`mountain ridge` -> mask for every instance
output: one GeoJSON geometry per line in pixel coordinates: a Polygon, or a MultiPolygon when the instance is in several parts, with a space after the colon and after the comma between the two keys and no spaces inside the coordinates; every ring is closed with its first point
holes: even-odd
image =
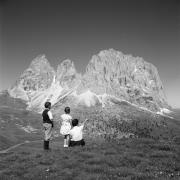
{"type": "Polygon", "coordinates": [[[155,66],[143,60],[143,58],[138,57],[134,57],[131,55],[127,55],[113,49],[99,51],[98,55],[93,55],[87,66],[84,74],[78,73],[74,64],[74,62],[69,59],[65,59],[57,66],[57,70],[54,69],[44,55],[40,55],[35,58],[27,69],[23,73],[17,81],[15,85],[8,89],[10,96],[22,99],[26,101],[29,109],[33,109],[39,112],[42,110],[44,102],[48,100],[55,104],[65,95],[71,95],[76,103],[77,104],[81,103],[87,106],[95,105],[100,102],[102,105],[113,103],[108,100],[108,101],[104,103],[100,99],[91,94],[104,97],[104,94],[110,95],[137,105],[142,106],[148,109],[156,112],[163,108],[171,108],[168,104],[163,90],[163,86],[155,66]]]}

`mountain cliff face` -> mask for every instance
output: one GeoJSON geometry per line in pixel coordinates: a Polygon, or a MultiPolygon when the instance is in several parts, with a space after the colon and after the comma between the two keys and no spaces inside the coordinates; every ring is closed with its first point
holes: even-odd
{"type": "Polygon", "coordinates": [[[76,72],[76,69],[73,62],[71,60],[67,59],[65,60],[60,64],[58,66],[57,70],[56,79],[63,88],[68,90],[75,87],[76,86],[80,83],[81,75],[76,72]]]}
{"type": "Polygon", "coordinates": [[[47,89],[51,86],[53,79],[54,75],[55,77],[55,72],[51,66],[50,65],[48,61],[45,57],[44,55],[40,55],[33,60],[28,68],[27,68],[16,82],[14,86],[9,90],[10,95],[24,100],[29,101],[31,97],[30,98],[29,93],[34,92],[43,91],[47,89]]]}
{"type": "Polygon", "coordinates": [[[162,82],[160,80],[156,67],[149,63],[145,62],[142,58],[136,57],[136,58],[129,55],[125,55],[122,53],[112,49],[101,51],[98,55],[94,55],[86,68],[86,72],[82,79],[81,90],[87,89],[99,95],[102,94],[108,94],[127,101],[155,110],[158,110],[158,107],[162,107],[167,105],[165,96],[163,90],[162,82]]]}
{"type": "Polygon", "coordinates": [[[102,51],[97,55],[93,56],[86,68],[86,71],[84,75],[78,74],[73,62],[68,59],[59,64],[56,72],[51,66],[45,56],[39,56],[33,60],[28,69],[24,71],[20,78],[13,87],[8,90],[9,94],[14,97],[23,99],[27,101],[29,109],[40,111],[42,110],[44,102],[48,100],[52,102],[53,105],[58,103],[63,104],[64,101],[68,101],[70,105],[84,105],[90,107],[101,103],[102,107],[109,106],[113,103],[117,103],[123,100],[133,104],[156,112],[163,108],[169,107],[164,94],[162,83],[159,77],[156,67],[151,64],[146,62],[141,58],[137,57],[133,57],[130,55],[125,55],[118,51],[111,49],[102,51]]]}

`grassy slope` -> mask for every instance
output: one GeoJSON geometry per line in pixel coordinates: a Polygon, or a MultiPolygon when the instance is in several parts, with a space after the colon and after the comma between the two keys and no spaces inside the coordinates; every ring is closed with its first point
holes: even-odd
{"type": "Polygon", "coordinates": [[[144,180],[159,179],[163,180],[170,179],[176,180],[180,178],[180,144],[164,141],[159,141],[147,138],[129,139],[122,139],[119,144],[105,141],[100,138],[94,139],[90,139],[86,138],[86,147],[78,147],[65,149],[62,147],[63,139],[59,138],[51,142],[51,151],[44,151],[42,148],[42,142],[26,144],[11,151],[6,154],[0,154],[0,179],[34,179],[38,180],[51,179],[55,180],[57,179],[66,180],[70,179],[77,180],[91,180],[100,179],[104,180],[109,179],[116,179],[129,180],[133,179],[144,180]]]}
{"type": "Polygon", "coordinates": [[[172,119],[148,112],[130,105],[125,102],[120,103],[120,104],[109,107],[102,108],[101,106],[91,107],[77,106],[73,106],[69,104],[64,104],[60,106],[53,107],[53,112],[56,121],[60,120],[60,115],[64,113],[64,106],[68,106],[72,107],[71,114],[73,118],[78,118],[81,122],[88,118],[89,120],[85,129],[89,136],[97,134],[100,134],[106,138],[114,139],[118,140],[123,133],[131,133],[139,137],[150,137],[156,139],[166,139],[166,140],[180,137],[180,120],[172,119]]]}
{"type": "Polygon", "coordinates": [[[41,127],[41,117],[39,114],[31,112],[26,110],[26,104],[22,100],[9,97],[8,94],[4,93],[6,94],[0,95],[0,146],[0,150],[3,149],[7,148],[12,145],[23,142],[23,141],[37,139],[42,137],[42,135],[41,131],[39,131],[35,134],[31,133],[27,133],[18,126],[16,125],[18,124],[26,127],[27,126],[29,125],[34,127],[35,128],[40,129],[41,127]]]}
{"type": "MultiPolygon", "coordinates": [[[[172,179],[176,180],[180,178],[180,120],[173,120],[139,110],[124,103],[122,103],[110,109],[106,108],[102,109],[98,107],[93,108],[77,107],[72,107],[71,115],[75,118],[79,118],[81,122],[86,118],[90,119],[85,128],[87,144],[85,148],[80,147],[68,149],[62,148],[63,139],[61,137],[56,139],[51,143],[52,151],[48,152],[44,152],[42,148],[42,142],[36,142],[23,145],[12,150],[6,154],[0,154],[0,179],[84,179],[134,179],[140,179],[144,180],[149,179],[172,179]],[[118,139],[119,132],[130,132],[134,133],[136,138],[128,139],[118,139]],[[99,132],[98,140],[95,138],[99,132]],[[104,133],[107,132],[106,137],[104,133]]],[[[41,128],[41,116],[25,110],[26,105],[21,102],[21,101],[6,97],[0,97],[1,102],[5,102],[0,105],[0,118],[1,122],[0,137],[0,147],[4,149],[14,144],[28,140],[42,139],[42,135],[41,131],[36,134],[29,134],[17,128],[15,124],[18,123],[25,126],[29,124],[36,128],[41,128]]],[[[55,120],[59,120],[60,114],[62,114],[65,105],[53,109],[55,120]]],[[[54,130],[59,131],[58,122],[54,130]]]]}

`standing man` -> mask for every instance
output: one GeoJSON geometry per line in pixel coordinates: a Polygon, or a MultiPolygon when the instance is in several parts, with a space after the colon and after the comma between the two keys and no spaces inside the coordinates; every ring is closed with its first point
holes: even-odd
{"type": "Polygon", "coordinates": [[[50,111],[51,107],[51,103],[50,102],[46,102],[44,106],[45,106],[45,109],[42,114],[43,120],[44,134],[45,132],[44,141],[44,149],[47,150],[49,149],[49,140],[50,140],[52,136],[53,120],[52,112],[50,111]]]}

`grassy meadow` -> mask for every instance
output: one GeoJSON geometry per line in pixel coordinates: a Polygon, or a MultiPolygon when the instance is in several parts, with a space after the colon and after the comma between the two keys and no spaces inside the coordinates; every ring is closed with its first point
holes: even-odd
{"type": "Polygon", "coordinates": [[[116,106],[101,108],[100,106],[88,108],[81,106],[76,107],[69,104],[57,104],[52,110],[54,115],[55,125],[54,131],[56,135],[59,133],[59,123],[60,117],[66,105],[72,107],[71,115],[83,122],[85,118],[89,119],[86,124],[84,130],[84,135],[86,143],[86,147],[63,148],[63,138],[60,136],[53,139],[50,144],[51,150],[47,151],[43,151],[43,141],[42,122],[41,115],[26,110],[26,105],[22,101],[4,96],[0,96],[1,103],[0,110],[0,180],[43,180],[47,179],[52,180],[127,180],[180,180],[180,119],[176,110],[176,119],[172,119],[148,112],[134,107],[124,102],[116,106]],[[29,125],[37,129],[36,133],[27,133],[18,125],[21,125],[25,127],[29,125]],[[2,151],[16,144],[28,141],[28,142],[7,151],[2,151]]]}
{"type": "Polygon", "coordinates": [[[52,179],[55,180],[85,180],[112,180],[116,179],[123,180],[149,180],[153,179],[166,180],[170,179],[175,180],[180,179],[180,144],[173,142],[154,140],[151,138],[124,138],[120,140],[118,144],[115,142],[109,142],[99,137],[91,139],[86,137],[86,147],[63,148],[63,139],[60,137],[54,139],[50,145],[52,150],[44,151],[42,147],[42,141],[29,143],[18,147],[6,153],[0,155],[0,179],[29,180],[29,179],[36,180],[52,179]]]}

